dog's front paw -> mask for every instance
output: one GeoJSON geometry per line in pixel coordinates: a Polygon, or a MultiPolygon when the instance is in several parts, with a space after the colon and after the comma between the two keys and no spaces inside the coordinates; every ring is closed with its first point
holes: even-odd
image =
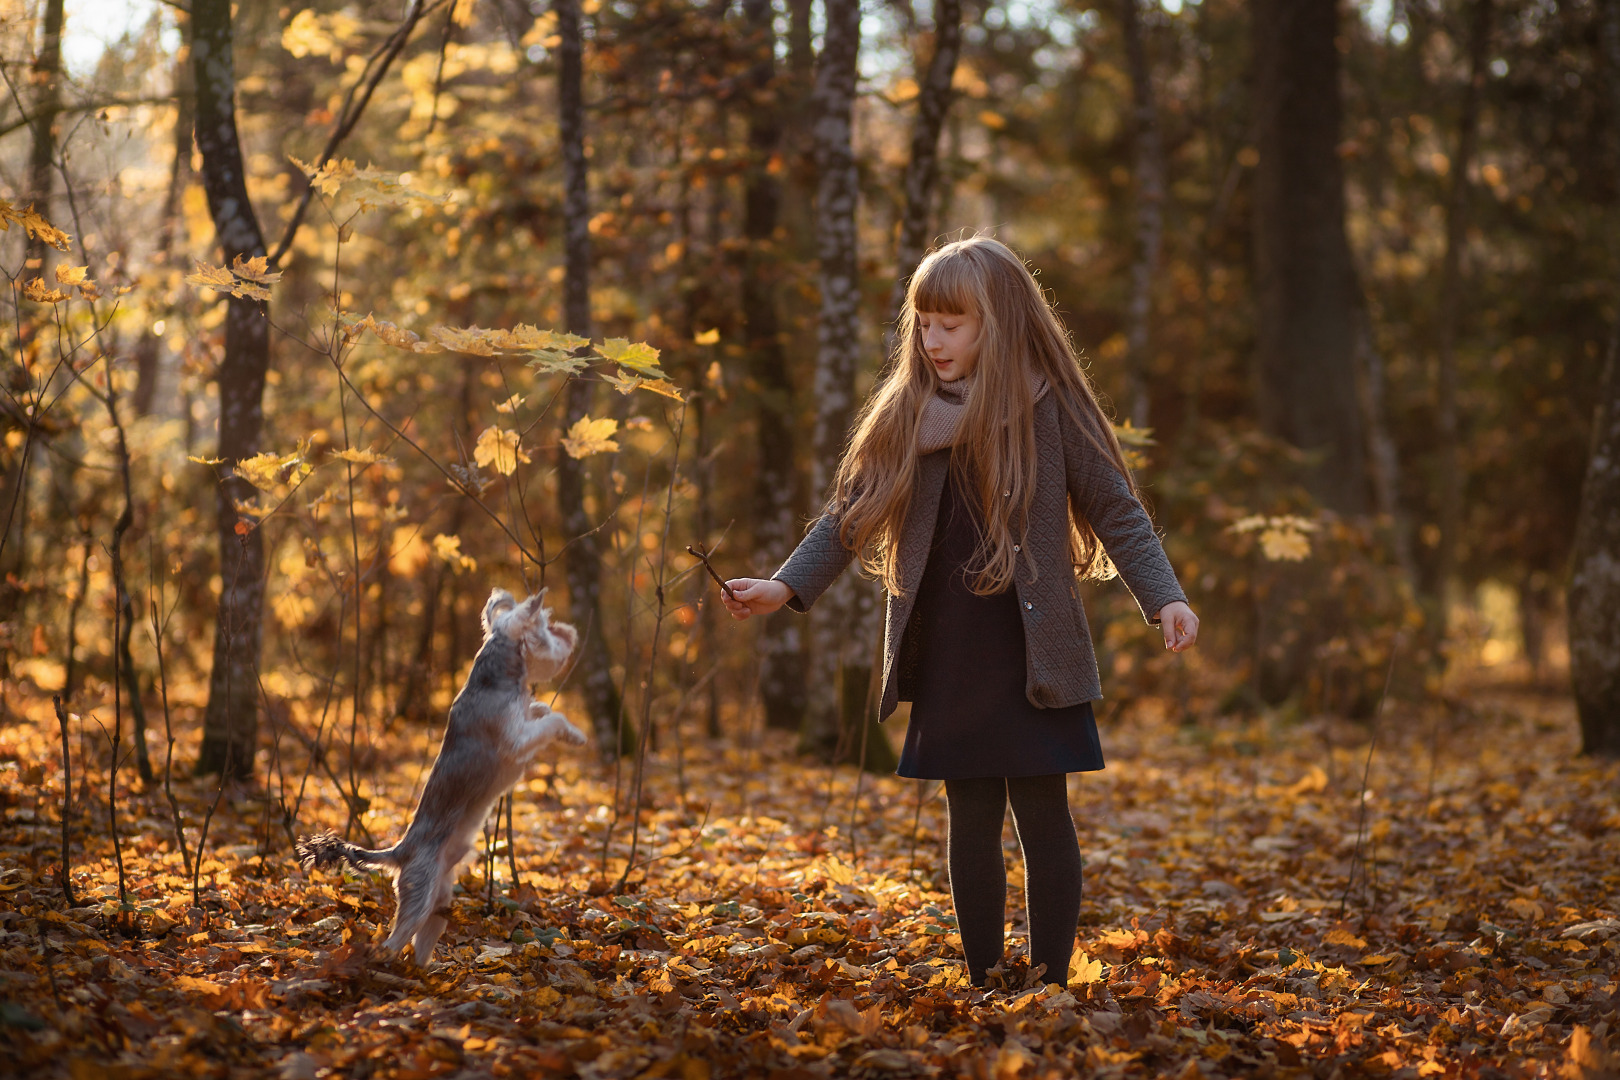
{"type": "Polygon", "coordinates": [[[553,726],[554,737],[556,741],[576,747],[584,746],[588,740],[584,732],[574,725],[562,713],[553,711],[547,717],[547,722],[553,726]]]}

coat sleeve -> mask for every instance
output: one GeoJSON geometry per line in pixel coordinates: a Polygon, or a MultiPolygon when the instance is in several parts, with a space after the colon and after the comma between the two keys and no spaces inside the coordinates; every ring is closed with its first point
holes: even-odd
{"type": "Polygon", "coordinates": [[[786,605],[794,611],[805,613],[852,561],[854,553],[843,545],[840,539],[839,519],[834,513],[824,513],[811,526],[804,538],[772,577],[790,586],[796,594],[786,605]]]}
{"type": "Polygon", "coordinates": [[[1187,600],[1144,507],[1133,493],[1125,477],[1104,458],[1090,438],[1076,428],[1075,423],[1061,403],[1056,403],[1064,450],[1067,489],[1074,506],[1090,524],[1148,622],[1156,623],[1163,606],[1187,600]]]}

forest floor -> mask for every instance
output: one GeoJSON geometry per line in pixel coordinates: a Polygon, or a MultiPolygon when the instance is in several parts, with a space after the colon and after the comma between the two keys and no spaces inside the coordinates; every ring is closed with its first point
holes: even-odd
{"type": "MultiPolygon", "coordinates": [[[[516,794],[518,888],[501,849],[491,903],[482,862],[464,871],[450,927],[431,968],[367,962],[393,907],[383,878],[300,870],[262,789],[231,792],[210,823],[195,900],[162,789],[118,795],[125,904],[108,826],[104,752],[73,811],[71,906],[60,884],[61,747],[48,700],[11,700],[27,717],[0,729],[0,1073],[22,1076],[373,1076],[790,1077],[1301,1076],[1614,1076],[1620,1059],[1620,767],[1577,759],[1574,711],[1565,697],[1482,686],[1451,708],[1392,705],[1377,723],[1212,719],[1182,726],[1151,700],[1102,711],[1108,770],[1071,779],[1087,873],[1079,948],[1067,987],[1024,989],[1021,889],[1009,895],[1009,961],[990,992],[963,984],[943,859],[943,800],[937,786],[806,765],[784,738],[687,742],[654,755],[647,773],[636,864],[624,886],[630,820],[613,821],[613,775],[581,755],[538,766],[516,794]]],[[[437,736],[403,727],[374,744],[361,788],[372,800],[363,822],[380,842],[398,835],[437,736]]],[[[217,790],[210,780],[173,783],[191,848],[217,790]]],[[[311,779],[299,828],[344,824],[335,787],[311,779]]],[[[1009,828],[1012,884],[1022,878],[1009,828]]]]}

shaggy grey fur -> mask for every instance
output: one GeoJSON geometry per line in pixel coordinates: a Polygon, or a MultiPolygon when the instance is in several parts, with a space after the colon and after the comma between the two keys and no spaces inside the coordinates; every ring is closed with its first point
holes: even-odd
{"type": "Polygon", "coordinates": [[[328,866],[342,862],[361,868],[387,868],[394,875],[397,904],[393,926],[380,951],[387,956],[397,955],[410,942],[416,963],[426,965],[445,926],[457,867],[471,853],[475,839],[497,799],[522,777],[539,749],[554,742],[583,746],[586,736],[562,714],[529,697],[529,685],[551,678],[562,666],[578,641],[573,626],[550,622],[550,610],[542,606],[543,592],[517,603],[507,591],[495,589],[481,614],[485,637],[466,682],[452,704],[443,742],[404,837],[390,849],[363,849],[329,833],[300,839],[295,848],[305,867],[328,866]]]}

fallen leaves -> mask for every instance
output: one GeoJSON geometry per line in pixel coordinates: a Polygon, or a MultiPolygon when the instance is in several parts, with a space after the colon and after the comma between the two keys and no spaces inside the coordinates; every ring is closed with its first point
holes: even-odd
{"type": "MultiPolygon", "coordinates": [[[[1615,772],[1580,763],[1537,728],[1458,732],[1429,792],[1424,754],[1379,750],[1377,820],[1391,821],[1344,901],[1353,847],[1340,843],[1359,793],[1348,781],[1356,750],[1323,759],[1320,738],[1210,721],[1195,742],[1164,712],[1104,726],[1113,765],[1072,787],[1088,872],[1080,937],[1065,988],[1028,985],[1021,897],[1011,894],[1012,946],[989,993],[965,985],[944,871],[942,802],[895,778],[865,778],[854,838],[846,832],[854,774],[805,768],[786,740],[745,747],[715,741],[684,762],[685,800],[669,749],[651,761],[641,840],[659,860],[631,872],[626,894],[603,892],[626,865],[625,822],[609,837],[612,780],[584,759],[565,759],[518,787],[518,887],[499,852],[493,904],[478,866],[462,873],[438,965],[379,964],[371,950],[392,913],[382,878],[302,872],[256,808],[222,807],[202,863],[202,903],[195,907],[164,825],[161,791],[127,794],[126,868],[138,932],[121,933],[112,853],[94,819],[76,811],[78,909],[61,908],[48,846],[61,791],[41,722],[0,729],[0,890],[5,896],[0,1061],[17,1074],[371,1075],[784,1076],[1303,1076],[1606,1075],[1620,963],[1615,772]],[[1479,793],[1510,778],[1520,793],[1511,809],[1489,810],[1479,793]]],[[[429,745],[425,731],[401,729],[385,744],[366,827],[396,837],[429,745]]],[[[175,778],[193,837],[212,785],[175,778]]],[[[305,814],[340,826],[347,811],[336,791],[319,790],[305,814]]],[[[447,562],[460,559],[458,538],[439,535],[432,546],[447,562]]]]}

